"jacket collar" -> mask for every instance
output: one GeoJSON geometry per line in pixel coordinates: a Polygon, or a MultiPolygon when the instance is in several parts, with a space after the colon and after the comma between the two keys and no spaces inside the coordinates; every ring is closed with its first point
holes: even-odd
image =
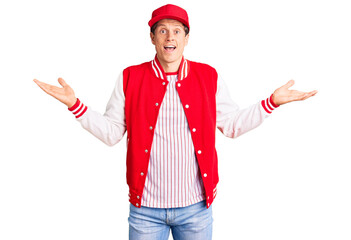
{"type": "MultiPolygon", "coordinates": [[[[163,69],[157,57],[157,55],[156,53],[154,60],[151,61],[151,64],[153,71],[157,78],[159,78],[163,80],[167,79],[166,76],[166,74],[163,69]]],[[[190,70],[189,61],[184,58],[184,55],[182,58],[178,72],[178,80],[182,80],[186,78],[188,75],[190,70]]]]}

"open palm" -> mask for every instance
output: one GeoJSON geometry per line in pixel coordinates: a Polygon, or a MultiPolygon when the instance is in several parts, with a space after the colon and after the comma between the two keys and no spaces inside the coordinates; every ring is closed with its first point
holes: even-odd
{"type": "Polygon", "coordinates": [[[294,90],[289,90],[289,88],[295,84],[294,80],[290,80],[288,83],[279,88],[274,91],[273,96],[273,102],[278,105],[280,105],[288,103],[294,101],[298,101],[305,100],[317,94],[316,90],[309,92],[305,92],[294,90]]]}
{"type": "Polygon", "coordinates": [[[40,81],[36,79],[33,80],[40,88],[48,94],[52,96],[66,105],[70,108],[74,105],[77,99],[76,98],[73,90],[62,78],[58,78],[58,80],[59,84],[63,87],[59,87],[48,84],[40,81]]]}

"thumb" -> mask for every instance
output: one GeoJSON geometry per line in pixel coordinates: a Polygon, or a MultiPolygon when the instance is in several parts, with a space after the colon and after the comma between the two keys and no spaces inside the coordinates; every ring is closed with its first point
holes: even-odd
{"type": "Polygon", "coordinates": [[[61,86],[64,87],[68,86],[68,85],[62,78],[58,78],[58,81],[61,86]]]}
{"type": "Polygon", "coordinates": [[[295,83],[295,81],[293,80],[291,80],[287,82],[288,83],[284,85],[284,88],[288,89],[288,88],[292,87],[295,83]]]}

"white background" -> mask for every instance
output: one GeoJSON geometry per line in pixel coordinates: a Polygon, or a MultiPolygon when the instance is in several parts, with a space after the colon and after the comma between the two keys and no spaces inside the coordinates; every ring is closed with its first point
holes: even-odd
{"type": "MultiPolygon", "coordinates": [[[[171,1],[187,10],[190,18],[190,41],[185,51],[185,57],[190,60],[208,63],[216,68],[228,85],[232,98],[243,108],[268,96],[278,87],[293,79],[297,82],[293,89],[307,91],[316,89],[320,92],[310,100],[283,105],[258,128],[234,140],[224,137],[218,130],[217,141],[220,180],[217,197],[213,204],[214,220],[213,239],[255,240],[259,239],[280,240],[327,240],[351,240],[351,204],[350,103],[348,83],[351,79],[351,38],[350,34],[351,10],[346,1],[337,0],[329,1],[296,0],[292,1],[222,1],[171,1]]],[[[0,161],[0,240],[46,239],[54,240],[127,239],[129,206],[127,185],[125,178],[125,138],[112,148],[105,145],[83,129],[63,104],[45,94],[32,80],[36,78],[47,83],[58,85],[57,78],[62,77],[71,85],[80,99],[93,109],[103,113],[118,75],[125,67],[151,60],[156,52],[149,38],[148,22],[152,11],[169,2],[161,1],[75,1],[71,0],[49,1],[13,1],[0,2],[0,102],[1,106],[0,129],[1,142],[0,161]]]]}

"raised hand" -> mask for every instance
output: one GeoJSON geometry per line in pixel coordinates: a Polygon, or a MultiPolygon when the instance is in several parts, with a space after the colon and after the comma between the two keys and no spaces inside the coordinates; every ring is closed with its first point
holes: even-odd
{"type": "Polygon", "coordinates": [[[63,103],[68,107],[70,108],[71,107],[76,103],[77,99],[75,96],[73,89],[61,78],[57,78],[59,83],[62,87],[58,87],[48,84],[38,81],[40,80],[34,79],[33,81],[44,91],[48,94],[52,96],[63,103]]]}
{"type": "Polygon", "coordinates": [[[273,102],[278,105],[282,105],[293,101],[298,101],[305,100],[317,94],[316,90],[309,92],[305,92],[294,90],[289,90],[289,88],[295,84],[294,80],[290,80],[288,83],[279,88],[274,91],[272,98],[273,102]]]}

